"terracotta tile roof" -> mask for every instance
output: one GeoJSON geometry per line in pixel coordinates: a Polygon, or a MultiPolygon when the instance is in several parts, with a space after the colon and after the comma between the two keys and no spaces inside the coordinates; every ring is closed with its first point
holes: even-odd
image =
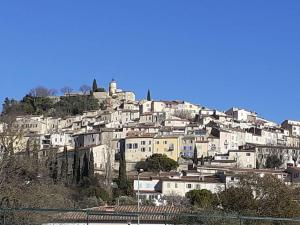
{"type": "MultiPolygon", "coordinates": [[[[101,222],[101,223],[108,222],[112,222],[137,221],[137,215],[138,209],[136,205],[129,205],[127,206],[102,206],[94,208],[87,210],[89,213],[88,219],[90,223],[101,222]]],[[[155,223],[156,222],[162,222],[166,220],[170,221],[174,220],[176,215],[185,211],[181,208],[177,208],[170,206],[159,206],[161,207],[153,206],[140,206],[140,221],[155,223]]],[[[62,222],[87,222],[87,213],[82,211],[77,212],[60,213],[57,217],[57,221],[62,222]]]]}

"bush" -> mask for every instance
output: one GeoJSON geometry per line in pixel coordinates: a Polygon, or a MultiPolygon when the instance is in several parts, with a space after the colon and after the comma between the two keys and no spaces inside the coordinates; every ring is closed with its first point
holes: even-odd
{"type": "Polygon", "coordinates": [[[111,199],[108,192],[104,189],[100,187],[90,186],[90,187],[82,189],[79,192],[80,197],[83,198],[91,198],[96,197],[99,201],[100,199],[105,202],[110,202],[111,200],[111,199]]]}
{"type": "Polygon", "coordinates": [[[214,197],[211,191],[204,189],[200,189],[202,190],[192,190],[186,193],[186,196],[190,201],[192,205],[202,208],[206,208],[211,207],[214,199],[214,197]]]}
{"type": "Polygon", "coordinates": [[[268,156],[266,160],[266,168],[270,168],[275,169],[273,168],[278,168],[282,165],[282,161],[275,155],[270,155],[272,156],[268,156]]]}

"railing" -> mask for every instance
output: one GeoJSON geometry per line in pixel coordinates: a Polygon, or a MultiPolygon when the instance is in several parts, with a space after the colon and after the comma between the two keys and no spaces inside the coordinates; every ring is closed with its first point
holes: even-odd
{"type": "Polygon", "coordinates": [[[142,224],[160,224],[165,225],[169,224],[180,225],[186,224],[219,225],[292,225],[300,224],[300,218],[287,218],[269,217],[247,216],[227,214],[223,214],[222,212],[209,212],[205,211],[189,213],[183,213],[177,214],[173,213],[133,212],[128,212],[102,211],[98,211],[94,209],[88,209],[84,210],[76,209],[56,209],[34,208],[0,208],[0,225],[62,225],[67,224],[69,225],[74,224],[78,225],[123,224],[138,224],[138,220],[142,224]]]}

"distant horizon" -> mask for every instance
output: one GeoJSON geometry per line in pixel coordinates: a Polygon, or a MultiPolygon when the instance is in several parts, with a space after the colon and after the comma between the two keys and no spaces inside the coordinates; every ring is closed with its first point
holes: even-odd
{"type": "Polygon", "coordinates": [[[96,77],[99,87],[109,83],[115,77],[121,89],[134,91],[139,99],[147,95],[147,89],[151,90],[153,99],[179,99],[224,111],[232,106],[256,111],[263,118],[280,123],[286,119],[300,120],[300,41],[300,2],[295,0],[285,2],[277,0],[229,1],[182,1],[178,0],[166,1],[140,1],[136,0],[105,2],[94,0],[83,2],[67,0],[63,1],[54,0],[41,2],[32,0],[25,1],[13,0],[0,3],[0,75],[1,79],[0,92],[0,101],[3,103],[5,96],[19,100],[31,89],[39,85],[58,89],[67,85],[77,90],[82,84],[90,84],[96,77]]]}

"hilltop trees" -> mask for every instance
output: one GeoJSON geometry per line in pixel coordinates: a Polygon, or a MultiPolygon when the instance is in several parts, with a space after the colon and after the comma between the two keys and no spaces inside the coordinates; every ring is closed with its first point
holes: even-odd
{"type": "MultiPolygon", "coordinates": [[[[96,110],[100,108],[99,102],[93,95],[91,91],[91,87],[84,84],[79,89],[83,94],[79,93],[75,93],[71,95],[73,88],[65,86],[59,90],[64,95],[60,96],[54,96],[58,92],[54,89],[49,89],[45,87],[41,86],[36,87],[31,89],[28,94],[25,95],[21,101],[18,101],[13,99],[5,98],[3,105],[3,109],[2,114],[5,115],[11,114],[18,115],[40,115],[60,117],[71,116],[84,113],[82,111],[92,110],[96,110]]],[[[94,79],[92,91],[97,92],[105,92],[105,88],[98,88],[96,79],[94,79]]]]}
{"type": "Polygon", "coordinates": [[[61,90],[60,90],[62,94],[66,95],[71,93],[73,90],[74,89],[68,86],[63,86],[65,87],[61,88],[61,90]]]}
{"type": "Polygon", "coordinates": [[[96,92],[98,88],[96,79],[94,79],[93,82],[92,87],[92,91],[95,92],[96,92]]]}
{"type": "Polygon", "coordinates": [[[78,89],[85,95],[91,91],[91,87],[87,85],[83,84],[85,85],[83,85],[78,89]]]}
{"type": "Polygon", "coordinates": [[[47,97],[55,95],[57,91],[54,89],[49,89],[45,87],[41,86],[37,86],[39,87],[34,88],[29,91],[29,95],[33,97],[47,97]]]}

